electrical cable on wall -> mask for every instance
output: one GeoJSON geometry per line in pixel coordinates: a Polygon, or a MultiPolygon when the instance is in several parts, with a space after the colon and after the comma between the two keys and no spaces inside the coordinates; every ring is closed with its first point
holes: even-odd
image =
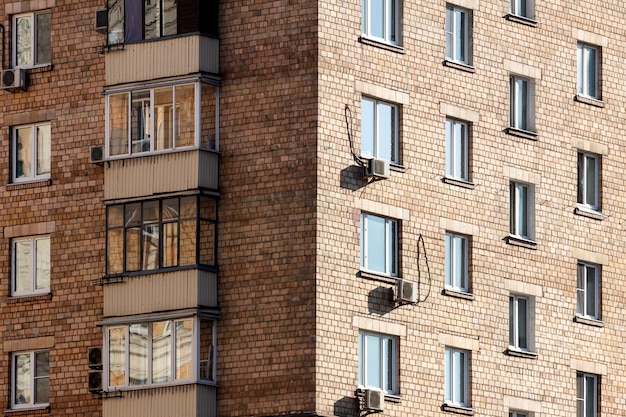
{"type": "Polygon", "coordinates": [[[425,242],[421,233],[418,238],[417,251],[417,258],[418,280],[418,290],[417,303],[424,302],[427,300],[430,294],[432,285],[432,280],[429,267],[428,259],[426,251],[425,242]],[[423,249],[426,266],[426,271],[428,283],[427,282],[428,288],[427,293],[423,299],[421,299],[422,275],[420,265],[420,241],[423,249]]]}
{"type": "Polygon", "coordinates": [[[352,131],[352,114],[350,109],[348,105],[346,105],[344,112],[346,124],[347,133],[349,141],[350,149],[351,154],[354,160],[359,166],[363,167],[366,165],[364,161],[360,159],[360,158],[356,153],[354,149],[354,145],[352,131]]]}

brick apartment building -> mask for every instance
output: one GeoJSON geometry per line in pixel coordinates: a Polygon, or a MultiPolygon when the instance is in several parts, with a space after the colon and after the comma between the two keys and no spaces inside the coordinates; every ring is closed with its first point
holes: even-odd
{"type": "Polygon", "coordinates": [[[626,311],[621,272],[626,270],[626,153],[621,132],[625,118],[626,7],[618,0],[272,0],[0,0],[2,48],[0,149],[0,414],[7,416],[170,417],[319,416],[401,416],[616,417],[626,415],[626,337],[620,320],[626,311]]]}

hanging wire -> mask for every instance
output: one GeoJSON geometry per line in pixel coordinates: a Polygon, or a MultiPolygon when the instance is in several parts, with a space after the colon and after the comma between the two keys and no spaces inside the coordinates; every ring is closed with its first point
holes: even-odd
{"type": "Polygon", "coordinates": [[[422,234],[420,234],[418,238],[417,251],[417,258],[418,280],[418,290],[417,303],[424,302],[427,300],[430,294],[432,285],[432,280],[429,267],[428,259],[426,251],[425,242],[422,234]],[[427,281],[427,285],[428,285],[426,294],[424,298],[421,298],[422,282],[422,275],[420,265],[420,254],[421,256],[420,247],[420,242],[424,253],[424,257],[426,266],[427,281]]]}
{"type": "Polygon", "coordinates": [[[356,153],[354,149],[354,145],[352,131],[352,113],[348,105],[346,105],[344,112],[346,124],[347,133],[349,141],[351,155],[358,166],[364,167],[365,163],[356,153]]]}

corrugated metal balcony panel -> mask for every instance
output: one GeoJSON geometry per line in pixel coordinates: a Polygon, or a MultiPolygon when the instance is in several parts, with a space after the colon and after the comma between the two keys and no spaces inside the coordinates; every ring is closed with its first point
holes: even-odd
{"type": "Polygon", "coordinates": [[[105,177],[104,192],[106,200],[110,200],[137,197],[148,197],[156,194],[197,189],[201,187],[213,190],[218,190],[218,153],[195,149],[188,151],[157,154],[107,161],[105,165],[105,177]]]}
{"type": "Polygon", "coordinates": [[[201,306],[207,306],[212,307],[217,306],[217,274],[211,272],[196,270],[183,270],[135,276],[125,278],[123,282],[104,285],[104,317],[128,316],[170,310],[179,310],[201,306]]]}
{"type": "Polygon", "coordinates": [[[174,386],[124,391],[121,396],[103,399],[103,417],[118,417],[122,416],[145,417],[169,417],[174,416],[197,417],[216,417],[216,387],[193,384],[188,385],[174,386]]]}
{"type": "Polygon", "coordinates": [[[160,40],[129,44],[124,45],[124,49],[107,53],[105,57],[105,81],[108,86],[181,76],[195,73],[204,72],[215,74],[219,74],[219,40],[201,35],[191,35],[160,40]]]}

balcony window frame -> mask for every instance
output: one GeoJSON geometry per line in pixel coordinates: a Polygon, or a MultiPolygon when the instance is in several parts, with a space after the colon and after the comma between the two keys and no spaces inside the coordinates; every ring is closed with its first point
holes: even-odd
{"type": "Polygon", "coordinates": [[[398,277],[399,263],[399,223],[397,220],[365,212],[360,215],[361,231],[361,240],[360,244],[361,252],[361,268],[363,271],[385,276],[394,277],[398,277]],[[372,246],[373,242],[384,241],[384,263],[385,265],[383,270],[373,268],[369,259],[371,258],[370,253],[376,249],[380,249],[372,246]],[[383,222],[383,236],[377,236],[375,232],[371,230],[370,223],[373,220],[377,223],[383,222]]]}
{"type": "Polygon", "coordinates": [[[362,18],[361,25],[363,37],[394,46],[402,46],[401,31],[401,26],[402,0],[362,0],[362,9],[361,7],[362,18]],[[377,22],[382,28],[382,36],[373,33],[375,25],[373,21],[375,19],[373,16],[374,12],[372,3],[376,1],[381,3],[383,11],[382,16],[376,17],[383,22],[377,22]]]}
{"type": "Polygon", "coordinates": [[[34,350],[30,351],[11,352],[11,361],[10,404],[11,410],[36,409],[41,409],[49,406],[50,388],[50,354],[49,350],[34,350]],[[18,357],[29,355],[29,372],[28,379],[30,394],[27,402],[24,394],[24,388],[18,388],[18,367],[17,365],[18,357]],[[42,381],[47,381],[46,401],[38,401],[36,397],[38,396],[37,389],[38,383],[42,381]],[[47,361],[44,372],[38,373],[38,367],[39,364],[37,360],[38,355],[47,355],[47,361]]]}
{"type": "Polygon", "coordinates": [[[107,91],[105,102],[105,160],[121,159],[196,149],[219,150],[219,112],[220,94],[218,86],[200,81],[186,80],[176,83],[169,83],[164,85],[148,86],[140,88],[125,88],[107,91]],[[159,139],[149,133],[155,131],[155,107],[168,107],[155,105],[155,91],[163,91],[168,88],[172,88],[172,95],[171,110],[175,109],[179,110],[178,117],[172,117],[171,138],[172,146],[156,149],[155,141],[159,139]],[[176,102],[176,90],[186,86],[193,86],[193,134],[192,143],[188,145],[178,145],[177,131],[180,135],[180,106],[187,102],[176,102]],[[143,131],[143,135],[149,135],[149,149],[133,151],[133,142],[141,141],[142,139],[133,140],[133,111],[140,107],[133,108],[133,94],[136,98],[134,102],[145,101],[149,104],[142,108],[148,110],[148,115],[142,119],[150,119],[143,131]],[[213,89],[212,99],[215,107],[214,122],[214,130],[205,138],[202,123],[203,117],[208,116],[203,113],[202,103],[204,99],[203,94],[211,94],[210,88],[213,89]],[[118,113],[123,116],[118,122],[122,124],[122,129],[117,128],[125,137],[117,139],[127,143],[123,146],[127,149],[123,152],[111,153],[113,125],[112,117],[118,117],[118,113]],[[126,109],[111,103],[113,98],[121,98],[126,109]],[[139,96],[148,94],[145,98],[139,96]],[[113,106],[116,110],[112,111],[113,106]]]}
{"type": "Polygon", "coordinates": [[[12,43],[12,57],[13,68],[20,68],[27,69],[50,65],[52,60],[52,37],[51,39],[52,14],[50,8],[32,12],[15,14],[11,17],[11,21],[13,30],[12,43]],[[28,31],[28,35],[30,43],[30,52],[28,62],[19,62],[19,42],[20,33],[19,30],[19,19],[30,18],[30,27],[28,31]],[[48,56],[41,57],[38,51],[42,42],[47,42],[48,56]],[[48,29],[41,28],[38,19],[39,16],[48,16],[48,29]]]}
{"type": "Polygon", "coordinates": [[[151,317],[136,321],[129,319],[128,323],[110,324],[104,324],[103,383],[105,392],[124,390],[141,389],[197,383],[212,385],[217,383],[216,372],[217,368],[216,345],[217,327],[215,318],[195,315],[179,317],[151,317]],[[191,345],[188,349],[191,358],[185,363],[180,351],[180,343],[183,339],[178,338],[177,323],[191,322],[191,333],[189,337],[191,345]],[[154,324],[164,324],[169,330],[169,342],[161,347],[170,347],[162,352],[156,352],[155,343],[157,338],[154,334],[154,324]],[[160,381],[155,381],[155,356],[165,353],[170,358],[165,362],[168,378],[160,381]],[[135,348],[131,347],[131,328],[144,326],[146,330],[145,345],[135,348]],[[210,337],[210,343],[203,359],[202,336],[201,331],[203,322],[211,322],[210,337]],[[189,376],[177,376],[177,366],[188,364],[191,370],[189,376]],[[131,378],[131,374],[138,371],[145,371],[146,378],[144,382],[131,378]],[[141,359],[145,368],[138,367],[132,368],[133,357],[141,359]],[[116,383],[112,377],[112,367],[121,374],[120,383],[116,383]],[[111,330],[124,337],[112,342],[111,330]],[[115,355],[115,346],[124,350],[115,355]],[[146,353],[144,358],[140,357],[142,352],[146,353]],[[207,372],[207,376],[203,377],[203,372],[207,372]]]}
{"type": "Polygon", "coordinates": [[[361,157],[370,159],[373,158],[387,160],[396,165],[400,163],[399,151],[400,111],[400,106],[390,102],[376,99],[371,97],[363,96],[361,102],[361,157]],[[388,121],[384,117],[387,113],[383,109],[389,109],[388,121]],[[389,147],[389,154],[387,155],[384,148],[389,147]]]}
{"type": "Polygon", "coordinates": [[[124,203],[111,204],[107,207],[106,240],[106,277],[153,273],[184,268],[194,268],[215,269],[217,260],[217,199],[201,194],[191,195],[175,196],[124,203]],[[143,230],[145,226],[149,226],[151,231],[156,226],[158,230],[157,267],[144,267],[146,254],[143,230]],[[193,222],[195,226],[193,232],[195,243],[193,258],[193,263],[183,263],[181,257],[190,258],[189,254],[182,253],[185,247],[183,224],[193,222]],[[129,267],[128,252],[133,249],[128,247],[129,231],[139,229],[138,257],[139,269],[129,267]],[[208,256],[213,260],[212,264],[203,261],[201,250],[202,235],[203,225],[212,228],[212,237],[213,253],[208,256]],[[178,218],[168,218],[164,212],[168,207],[167,203],[176,200],[178,204],[178,218]],[[158,219],[144,219],[144,209],[156,203],[158,208],[158,219]],[[112,257],[117,254],[113,245],[120,238],[122,243],[121,252],[121,271],[120,265],[114,266],[112,257]],[[186,217],[181,217],[183,201],[193,201],[195,213],[186,217]],[[171,231],[175,230],[166,225],[176,224],[176,232],[173,236],[176,242],[176,247],[166,247],[167,230],[171,231]],[[215,218],[209,218],[202,215],[203,202],[214,207],[215,218]],[[129,225],[126,218],[134,207],[140,218],[129,225]],[[176,252],[176,261],[173,265],[165,259],[168,250],[176,252]],[[117,217],[122,216],[122,225],[115,223],[115,217],[111,221],[112,211],[121,209],[121,215],[118,211],[117,217]],[[121,238],[117,232],[121,231],[121,238]]]}
{"type": "Polygon", "coordinates": [[[38,123],[15,126],[11,128],[11,183],[20,183],[35,182],[50,179],[51,173],[52,131],[50,122],[42,122],[38,123]],[[30,152],[27,158],[20,159],[20,153],[24,147],[20,141],[21,137],[20,132],[28,130],[30,129],[30,138],[26,138],[30,152]],[[30,167],[31,175],[18,175],[24,172],[24,159],[30,158],[30,167]],[[42,134],[42,143],[40,147],[40,131],[42,134]]]}

